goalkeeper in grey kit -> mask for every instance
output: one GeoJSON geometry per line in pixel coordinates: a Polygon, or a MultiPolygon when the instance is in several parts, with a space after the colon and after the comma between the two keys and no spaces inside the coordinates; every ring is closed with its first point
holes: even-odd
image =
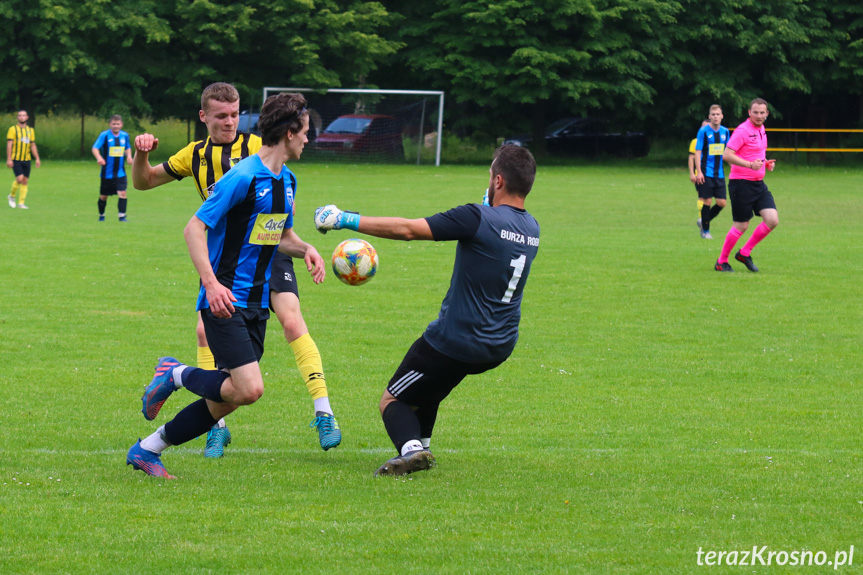
{"type": "Polygon", "coordinates": [[[340,210],[334,204],[318,208],[315,213],[315,227],[323,233],[332,230],[347,229],[382,238],[404,240],[458,241],[450,287],[442,303],[438,317],[412,345],[384,391],[379,407],[386,430],[399,454],[379,467],[375,475],[403,475],[435,466],[435,460],[429,448],[439,404],[468,375],[479,374],[499,366],[511,355],[517,341],[523,291],[539,245],[539,224],[523,207],[535,179],[536,165],[532,154],[523,147],[506,145],[496,149],[489,173],[488,205],[467,204],[426,218],[371,217],[340,210]]]}

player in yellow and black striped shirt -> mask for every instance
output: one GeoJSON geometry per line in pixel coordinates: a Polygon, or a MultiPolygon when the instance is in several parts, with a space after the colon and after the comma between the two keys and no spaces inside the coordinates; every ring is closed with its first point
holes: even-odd
{"type": "MultiPolygon", "coordinates": [[[[135,138],[136,153],[132,165],[133,185],[138,190],[150,189],[185,177],[193,177],[202,200],[206,200],[216,182],[240,160],[258,152],[262,145],[260,137],[237,131],[239,116],[239,94],[233,85],[218,82],[205,88],[201,98],[200,120],[206,124],[209,136],[204,140],[193,142],[159,165],[150,166],[149,153],[157,148],[159,140],[151,134],[142,134],[135,138]]],[[[315,419],[312,423],[318,430],[321,447],[326,450],[337,446],[341,440],[341,433],[330,406],[319,350],[309,334],[300,309],[292,260],[287,255],[273,260],[270,302],[283,328],[309,392],[315,403],[315,419]],[[274,286],[276,277],[284,280],[274,286]]],[[[223,419],[208,434],[205,456],[220,457],[231,438],[223,419]]],[[[208,370],[216,368],[199,315],[197,330],[198,350],[197,366],[208,370]]]]}
{"type": "Polygon", "coordinates": [[[35,130],[27,124],[29,117],[25,110],[20,110],[17,115],[18,125],[10,127],[7,133],[7,167],[12,168],[16,179],[12,182],[11,193],[7,198],[10,207],[15,208],[17,199],[17,208],[28,209],[24,202],[28,192],[28,184],[30,173],[31,156],[35,158],[36,168],[40,167],[41,163],[35,141],[35,130]]]}
{"type": "Polygon", "coordinates": [[[218,180],[240,160],[258,152],[261,146],[261,138],[255,135],[240,132],[236,132],[234,139],[226,143],[215,143],[211,134],[203,141],[193,142],[178,152],[162,165],[167,175],[179,180],[187,176],[193,177],[202,200],[206,200],[218,180]]]}

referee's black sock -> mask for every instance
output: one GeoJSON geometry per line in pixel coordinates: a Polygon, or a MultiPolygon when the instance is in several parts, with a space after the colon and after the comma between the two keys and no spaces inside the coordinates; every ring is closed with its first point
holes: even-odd
{"type": "Polygon", "coordinates": [[[164,440],[173,445],[179,445],[196,438],[208,431],[217,422],[210,413],[205,399],[200,399],[186,407],[164,426],[164,440]]]}
{"type": "Polygon", "coordinates": [[[711,218],[711,206],[704,204],[702,207],[701,214],[702,224],[702,228],[705,232],[709,231],[710,222],[711,218]]]}
{"type": "Polygon", "coordinates": [[[402,447],[408,442],[412,440],[420,441],[420,423],[418,418],[409,405],[397,400],[389,403],[382,414],[382,418],[387,432],[392,442],[401,456],[402,447]]]}
{"type": "Polygon", "coordinates": [[[224,401],[221,395],[221,387],[223,383],[230,376],[227,372],[212,370],[205,370],[198,368],[190,367],[186,367],[182,373],[182,386],[193,393],[209,400],[220,403],[224,401]]]}
{"type": "Polygon", "coordinates": [[[99,199],[98,202],[98,207],[99,215],[102,216],[104,215],[107,203],[107,200],[103,200],[99,199]]]}

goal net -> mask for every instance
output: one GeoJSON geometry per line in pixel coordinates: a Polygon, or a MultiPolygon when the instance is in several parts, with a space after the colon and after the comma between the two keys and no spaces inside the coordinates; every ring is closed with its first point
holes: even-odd
{"type": "Polygon", "coordinates": [[[403,163],[440,165],[444,93],[439,91],[357,89],[337,89],[319,90],[291,87],[264,87],[262,102],[272,95],[283,92],[302,92],[307,99],[310,119],[309,142],[303,153],[303,161],[315,161],[361,163],[403,163]]]}

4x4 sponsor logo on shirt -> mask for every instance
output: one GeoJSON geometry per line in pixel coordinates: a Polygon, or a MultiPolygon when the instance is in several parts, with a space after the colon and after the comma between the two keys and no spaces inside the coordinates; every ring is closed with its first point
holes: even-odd
{"type": "Polygon", "coordinates": [[[287,214],[270,214],[260,213],[257,217],[252,227],[248,242],[251,244],[260,245],[275,245],[279,243],[287,218],[287,214]]]}

